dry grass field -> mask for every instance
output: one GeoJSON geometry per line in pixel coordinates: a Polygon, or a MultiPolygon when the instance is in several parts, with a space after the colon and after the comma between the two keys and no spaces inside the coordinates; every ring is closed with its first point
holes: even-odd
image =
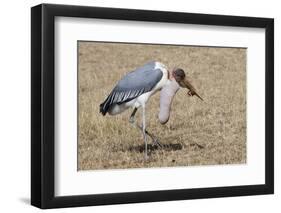
{"type": "MultiPolygon", "coordinates": [[[[152,45],[88,42],[80,42],[78,44],[79,63],[78,68],[79,94],[79,106],[78,170],[110,169],[152,167],[189,166],[200,165],[237,164],[246,163],[246,49],[240,48],[222,48],[161,45],[152,45]],[[164,146],[161,150],[149,145],[149,159],[145,162],[143,138],[141,132],[128,122],[132,108],[117,116],[103,115],[99,113],[99,107],[119,79],[125,74],[151,60],[156,60],[161,62],[169,68],[179,67],[185,70],[199,93],[203,97],[204,102],[194,96],[189,98],[186,89],[180,89],[174,98],[170,120],[166,125],[161,125],[157,120],[159,108],[159,93],[154,95],[148,102],[146,111],[147,119],[147,129],[155,134],[164,146]]],[[[141,118],[139,109],[137,113],[137,119],[140,124],[141,118]]]]}

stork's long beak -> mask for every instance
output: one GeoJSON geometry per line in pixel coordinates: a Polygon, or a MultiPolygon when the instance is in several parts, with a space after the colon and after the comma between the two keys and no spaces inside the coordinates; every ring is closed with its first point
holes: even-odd
{"type": "Polygon", "coordinates": [[[189,89],[188,95],[192,96],[194,95],[196,96],[203,101],[203,99],[197,92],[188,79],[187,80],[186,76],[182,83],[184,84],[182,86],[187,88],[188,89],[189,89]]]}

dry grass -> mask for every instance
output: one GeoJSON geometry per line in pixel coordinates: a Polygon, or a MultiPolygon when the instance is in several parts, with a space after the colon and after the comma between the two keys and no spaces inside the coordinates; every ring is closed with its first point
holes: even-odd
{"type": "MultiPolygon", "coordinates": [[[[200,165],[231,164],[246,163],[246,49],[232,48],[218,48],[179,46],[126,44],[112,43],[78,42],[79,62],[79,131],[78,154],[78,170],[151,167],[183,166],[200,165]],[[174,99],[170,120],[166,125],[161,125],[157,120],[159,105],[159,93],[151,98],[147,106],[147,128],[160,138],[161,143],[165,145],[163,149],[150,149],[149,161],[144,161],[142,132],[131,126],[128,121],[132,109],[116,116],[102,116],[99,112],[99,105],[107,96],[118,80],[126,73],[151,60],[156,60],[166,64],[168,68],[179,67],[183,68],[191,78],[200,95],[205,99],[204,103],[195,97],[190,97],[186,95],[187,90],[181,89],[174,99]]],[[[139,123],[141,118],[138,112],[137,118],[139,123]]]]}

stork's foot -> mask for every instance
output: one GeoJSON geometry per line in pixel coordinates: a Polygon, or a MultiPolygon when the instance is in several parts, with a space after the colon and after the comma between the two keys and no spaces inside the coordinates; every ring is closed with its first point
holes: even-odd
{"type": "Polygon", "coordinates": [[[129,123],[134,124],[135,120],[135,119],[132,115],[129,119],[129,123]]]}
{"type": "Polygon", "coordinates": [[[163,146],[160,142],[158,138],[154,137],[152,138],[153,146],[156,146],[160,148],[163,148],[163,146]]]}
{"type": "Polygon", "coordinates": [[[144,155],[144,160],[147,161],[149,160],[149,158],[147,154],[144,155]]]}

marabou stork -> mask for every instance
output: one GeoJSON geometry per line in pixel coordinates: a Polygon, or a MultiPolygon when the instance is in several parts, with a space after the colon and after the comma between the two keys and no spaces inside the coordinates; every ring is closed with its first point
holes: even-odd
{"type": "Polygon", "coordinates": [[[161,124],[165,124],[169,120],[171,105],[174,96],[180,87],[189,89],[188,93],[189,97],[194,95],[203,100],[198,94],[195,89],[187,78],[185,72],[180,68],[169,70],[161,63],[156,61],[152,61],[126,74],[117,84],[106,99],[100,106],[100,112],[105,116],[107,112],[111,115],[119,114],[131,107],[134,108],[129,120],[130,123],[134,124],[142,130],[143,138],[145,146],[145,159],[147,159],[147,139],[146,135],[150,136],[154,144],[161,146],[158,140],[150,133],[146,129],[146,121],[145,117],[146,103],[152,95],[159,91],[160,91],[160,109],[158,118],[161,124]],[[142,127],[135,123],[134,116],[140,106],[142,109],[142,127]]]}

